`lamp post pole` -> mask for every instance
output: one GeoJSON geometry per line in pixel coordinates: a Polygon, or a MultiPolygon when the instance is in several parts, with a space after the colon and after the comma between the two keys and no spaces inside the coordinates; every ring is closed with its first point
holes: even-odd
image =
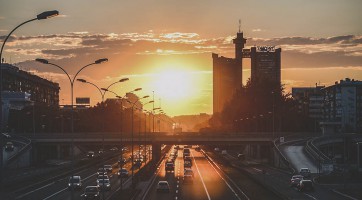
{"type": "MultiPolygon", "coordinates": [[[[100,64],[109,60],[106,58],[99,59],[92,63],[86,65],[79,70],[77,72],[72,79],[65,69],[64,69],[58,65],[51,63],[47,60],[38,58],[36,61],[42,63],[42,64],[46,64],[54,66],[62,70],[67,76],[70,82],[71,90],[71,136],[71,147],[72,167],[71,165],[72,171],[72,176],[73,178],[74,162],[74,97],[73,99],[74,93],[74,83],[78,74],[85,68],[95,64],[100,64]]],[[[74,199],[74,189],[75,188],[71,187],[71,199],[74,199]]]]}
{"type": "MultiPolygon", "coordinates": [[[[134,137],[133,139],[134,133],[134,107],[137,102],[142,99],[148,98],[150,96],[145,96],[141,98],[132,103],[133,102],[128,101],[132,106],[132,112],[131,119],[132,123],[131,130],[131,160],[132,164],[131,169],[131,181],[132,189],[133,189],[135,185],[134,184],[134,137]]],[[[138,89],[141,90],[141,88],[138,89]]]]}
{"type": "MultiPolygon", "coordinates": [[[[6,43],[9,38],[13,32],[23,25],[33,21],[38,20],[46,19],[59,15],[59,13],[56,9],[52,11],[46,11],[42,13],[37,15],[37,17],[26,21],[20,24],[13,29],[7,36],[3,41],[0,53],[0,134],[4,133],[3,132],[3,99],[2,95],[3,87],[3,79],[2,70],[3,72],[2,64],[4,60],[2,56],[3,50],[6,43]]],[[[3,177],[2,175],[3,167],[3,151],[2,153],[3,145],[3,139],[2,134],[0,137],[0,147],[1,151],[0,156],[0,185],[2,185],[2,181],[3,177]]]]}

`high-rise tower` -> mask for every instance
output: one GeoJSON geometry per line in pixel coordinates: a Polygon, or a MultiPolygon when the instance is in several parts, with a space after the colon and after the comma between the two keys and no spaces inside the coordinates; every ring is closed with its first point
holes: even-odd
{"type": "Polygon", "coordinates": [[[242,67],[243,49],[246,42],[246,38],[243,38],[243,33],[239,31],[237,37],[232,41],[235,45],[235,58],[227,58],[222,56],[220,57],[216,54],[212,53],[213,63],[213,113],[221,112],[227,102],[230,101],[234,93],[241,87],[242,83],[242,67]]]}

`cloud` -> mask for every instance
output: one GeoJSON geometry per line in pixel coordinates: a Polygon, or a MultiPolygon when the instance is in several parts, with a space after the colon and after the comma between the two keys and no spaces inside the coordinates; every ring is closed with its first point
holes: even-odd
{"type": "Polygon", "coordinates": [[[252,29],[252,32],[259,32],[264,31],[262,29],[258,28],[256,29],[252,29]]]}
{"type": "MultiPolygon", "coordinates": [[[[35,36],[21,36],[13,35],[9,40],[7,44],[6,53],[15,54],[19,57],[23,57],[27,59],[33,56],[56,60],[71,59],[77,59],[94,56],[105,55],[109,56],[116,55],[119,57],[126,55],[139,56],[160,56],[173,55],[177,56],[186,55],[192,56],[207,54],[214,52],[226,57],[234,57],[234,45],[231,40],[235,38],[235,35],[215,38],[204,38],[196,33],[184,33],[180,32],[162,33],[157,33],[150,31],[139,33],[134,32],[128,33],[117,33],[97,34],[91,33],[86,32],[72,32],[64,34],[41,35],[35,36]]],[[[266,38],[248,38],[247,45],[256,45],[260,46],[265,45],[276,46],[282,48],[282,68],[291,68],[300,67],[311,68],[316,67],[345,66],[359,66],[362,61],[362,36],[358,35],[341,35],[321,38],[309,37],[300,37],[296,36],[290,37],[266,38]]],[[[2,41],[6,36],[0,36],[2,41]]]]}

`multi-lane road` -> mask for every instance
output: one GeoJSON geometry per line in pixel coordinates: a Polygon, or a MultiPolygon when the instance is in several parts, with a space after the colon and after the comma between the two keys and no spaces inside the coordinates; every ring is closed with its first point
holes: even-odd
{"type": "Polygon", "coordinates": [[[193,182],[184,182],[183,178],[184,172],[184,161],[182,151],[178,150],[178,155],[175,161],[175,170],[171,172],[165,172],[164,160],[160,167],[155,180],[150,188],[148,195],[143,199],[152,199],[156,200],[169,199],[174,199],[197,200],[204,199],[208,200],[213,199],[224,199],[233,200],[248,199],[248,197],[243,194],[242,190],[228,180],[229,178],[225,176],[222,172],[201,153],[192,149],[191,151],[192,165],[191,169],[194,173],[193,182]],[[157,192],[157,185],[159,181],[168,181],[170,188],[170,192],[157,192]]]}

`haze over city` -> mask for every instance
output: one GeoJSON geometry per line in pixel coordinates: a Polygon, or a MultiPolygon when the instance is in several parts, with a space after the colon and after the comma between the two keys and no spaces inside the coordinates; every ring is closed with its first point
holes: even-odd
{"type": "MultiPolygon", "coordinates": [[[[239,18],[241,22],[240,28],[247,40],[246,47],[265,45],[273,45],[282,48],[281,79],[288,93],[292,87],[323,85],[330,85],[337,81],[346,77],[358,80],[362,80],[362,28],[360,24],[362,2],[357,0],[290,1],[286,0],[270,1],[211,1],[207,0],[193,1],[167,1],[163,0],[141,1],[99,1],[95,0],[63,1],[39,1],[0,0],[0,35],[5,35],[18,23],[45,10],[59,9],[61,15],[49,21],[40,21],[24,27],[13,34],[4,50],[3,56],[7,62],[60,84],[60,104],[70,104],[69,87],[66,76],[58,69],[36,63],[34,58],[45,58],[65,68],[72,75],[82,66],[99,58],[107,57],[109,62],[100,66],[91,67],[78,76],[103,87],[121,78],[128,77],[129,81],[115,86],[111,89],[121,94],[139,87],[143,88],[139,95],[151,95],[153,90],[158,104],[160,98],[163,109],[171,116],[187,114],[212,113],[212,52],[227,57],[233,57],[234,51],[232,40],[239,29],[239,18]]],[[[94,87],[77,84],[75,86],[75,97],[90,97],[92,106],[102,100],[94,87]]],[[[250,77],[250,62],[244,61],[243,83],[250,77]]],[[[107,98],[113,97],[108,93],[107,98]]]]}

